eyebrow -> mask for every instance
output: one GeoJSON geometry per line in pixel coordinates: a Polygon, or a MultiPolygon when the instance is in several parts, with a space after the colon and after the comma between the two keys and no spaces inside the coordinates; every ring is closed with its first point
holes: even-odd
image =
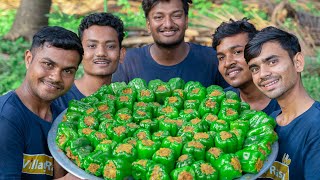
{"type": "MultiPolygon", "coordinates": [[[[239,47],[245,47],[240,45],[239,45],[235,45],[230,47],[226,50],[233,50],[239,47]]],[[[217,55],[224,55],[224,53],[218,52],[217,51],[217,55]]]]}
{"type": "MultiPolygon", "coordinates": [[[[89,42],[100,42],[98,40],[92,39],[89,39],[85,41],[89,42]]],[[[109,40],[105,41],[105,42],[109,43],[116,42],[116,40],[109,40]]]]}
{"type": "MultiPolygon", "coordinates": [[[[54,65],[58,64],[50,58],[46,57],[43,58],[43,59],[48,61],[54,65]]],[[[62,69],[77,69],[77,67],[73,66],[68,66],[66,67],[62,69]]]]}
{"type": "Polygon", "coordinates": [[[272,59],[280,57],[276,55],[272,55],[266,58],[262,59],[262,62],[266,62],[272,59]]]}

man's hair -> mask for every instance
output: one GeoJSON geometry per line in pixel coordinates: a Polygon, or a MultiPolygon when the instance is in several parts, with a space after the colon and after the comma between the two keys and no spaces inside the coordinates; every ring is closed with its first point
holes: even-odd
{"type": "Polygon", "coordinates": [[[30,50],[31,52],[35,52],[36,49],[40,47],[42,48],[44,45],[46,43],[50,45],[55,47],[60,48],[67,50],[75,50],[79,53],[80,59],[81,62],[84,51],[81,42],[76,33],[73,32],[64,28],[57,26],[48,26],[41,28],[33,37],[33,38],[30,50]]]}
{"type": "MultiPolygon", "coordinates": [[[[148,15],[152,8],[156,5],[161,1],[171,1],[169,0],[142,0],[142,7],[145,14],[145,17],[148,18],[148,15]]],[[[189,4],[192,4],[192,0],[181,0],[183,4],[183,7],[185,15],[188,16],[189,8],[189,4]]]]}
{"type": "Polygon", "coordinates": [[[248,33],[248,40],[249,40],[258,32],[253,24],[250,23],[248,18],[244,18],[241,20],[235,21],[232,19],[229,20],[231,21],[221,23],[220,26],[216,29],[214,34],[213,35],[213,39],[212,46],[215,50],[217,47],[221,42],[224,38],[236,35],[242,33],[248,33]]]}
{"type": "Polygon", "coordinates": [[[245,48],[244,52],[244,56],[247,62],[251,61],[250,60],[259,56],[261,52],[263,44],[264,44],[271,41],[271,42],[275,42],[279,43],[282,48],[286,51],[288,52],[290,58],[293,59],[295,55],[299,52],[301,52],[301,49],[298,38],[294,35],[274,27],[270,26],[263,29],[252,38],[248,43],[245,48]]]}
{"type": "Polygon", "coordinates": [[[110,13],[106,13],[102,12],[100,13],[94,13],[87,16],[83,18],[79,26],[78,31],[78,32],[80,39],[82,39],[83,33],[84,30],[94,25],[103,26],[108,26],[116,30],[118,37],[120,48],[122,44],[122,40],[123,40],[125,35],[124,32],[124,26],[122,20],[116,16],[110,13]]]}

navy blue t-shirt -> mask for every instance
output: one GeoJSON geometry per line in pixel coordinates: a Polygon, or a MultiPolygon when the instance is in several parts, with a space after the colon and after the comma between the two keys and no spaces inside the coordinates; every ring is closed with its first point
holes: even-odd
{"type": "MultiPolygon", "coordinates": [[[[53,159],[48,148],[47,137],[52,124],[42,119],[27,108],[22,102],[14,91],[11,91],[0,97],[0,130],[1,134],[0,139],[0,179],[8,180],[9,179],[27,179],[38,180],[53,179],[53,159]]],[[[52,103],[51,108],[54,120],[63,110],[52,103]]]]}
{"type": "MultiPolygon", "coordinates": [[[[275,111],[280,110],[280,107],[276,99],[271,99],[271,100],[267,106],[262,110],[260,110],[264,112],[268,115],[270,115],[275,111]]],[[[237,93],[240,98],[240,90],[237,88],[235,88],[231,86],[229,87],[224,89],[224,91],[232,91],[237,93]]]]}
{"type": "Polygon", "coordinates": [[[59,106],[63,109],[64,109],[68,108],[68,104],[70,100],[75,99],[75,100],[79,100],[85,97],[86,96],[82,94],[76,86],[77,85],[73,84],[69,91],[65,94],[62,96],[61,96],[55,100],[54,101],[53,103],[57,104],[59,106]]]}
{"type": "MultiPolygon", "coordinates": [[[[277,158],[273,165],[264,175],[264,177],[269,177],[275,179],[281,179],[300,180],[304,179],[313,180],[320,180],[320,111],[320,102],[315,102],[308,110],[299,116],[286,126],[276,126],[276,131],[279,137],[279,150],[277,158]]],[[[281,110],[273,113],[271,116],[275,118],[281,113],[281,110]]]]}
{"type": "Polygon", "coordinates": [[[183,61],[178,64],[171,66],[166,66],[158,64],[152,57],[150,53],[150,46],[152,45],[147,45],[140,48],[129,49],[126,54],[125,59],[123,64],[119,63],[118,69],[113,75],[112,82],[119,82],[123,81],[127,83],[135,78],[141,78],[148,82],[154,79],[160,79],[165,82],[175,77],[181,77],[185,82],[192,81],[199,81],[206,87],[214,84],[219,85],[225,88],[229,86],[225,81],[221,75],[218,70],[218,61],[216,56],[216,52],[211,48],[191,43],[187,43],[190,45],[190,50],[187,56],[183,61]]]}

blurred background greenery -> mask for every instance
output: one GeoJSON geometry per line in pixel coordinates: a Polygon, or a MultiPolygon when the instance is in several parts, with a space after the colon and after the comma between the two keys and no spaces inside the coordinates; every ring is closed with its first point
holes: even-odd
{"type": "MultiPolygon", "coordinates": [[[[305,69],[302,75],[304,85],[313,98],[320,100],[320,7],[320,3],[316,0],[289,0],[285,1],[275,0],[263,0],[259,1],[247,0],[240,1],[238,0],[210,0],[193,0],[193,4],[190,8],[189,21],[189,28],[186,34],[186,41],[191,41],[209,46],[211,45],[211,35],[219,24],[230,19],[240,19],[244,17],[249,17],[254,24],[260,29],[269,25],[273,25],[293,33],[297,35],[303,47],[303,51],[306,55],[306,64],[305,69]]],[[[83,16],[93,12],[107,11],[116,14],[124,21],[126,33],[126,38],[123,44],[127,48],[140,46],[152,42],[152,38],[145,28],[145,20],[143,12],[140,5],[142,1],[132,0],[89,0],[85,1],[73,0],[52,0],[51,10],[47,15],[49,25],[59,25],[75,32],[83,16]]],[[[16,17],[17,11],[21,2],[18,0],[3,0],[0,7],[0,95],[16,88],[22,83],[25,72],[24,57],[25,50],[29,48],[30,44],[24,37],[17,37],[13,39],[4,37],[10,30],[16,17]]],[[[83,72],[81,67],[76,76],[80,77],[83,72]]]]}

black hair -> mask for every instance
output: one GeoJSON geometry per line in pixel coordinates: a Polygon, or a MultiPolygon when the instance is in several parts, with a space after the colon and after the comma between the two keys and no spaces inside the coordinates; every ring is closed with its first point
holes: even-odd
{"type": "Polygon", "coordinates": [[[89,28],[89,27],[94,25],[103,26],[109,26],[116,30],[118,37],[120,48],[122,44],[122,40],[123,40],[125,35],[124,32],[124,26],[122,20],[116,16],[110,13],[100,12],[102,13],[94,13],[87,16],[83,18],[79,26],[78,31],[78,32],[80,39],[82,39],[83,33],[84,30],[89,28]]]}
{"type": "Polygon", "coordinates": [[[248,38],[249,40],[258,32],[253,24],[250,23],[248,18],[244,18],[241,20],[235,21],[232,19],[229,20],[231,21],[221,23],[219,27],[216,29],[214,34],[212,35],[213,37],[212,47],[215,49],[221,42],[224,38],[232,36],[237,34],[244,33],[248,33],[248,38]]]}
{"type": "MultiPolygon", "coordinates": [[[[151,9],[161,1],[171,1],[169,0],[142,0],[142,7],[145,14],[145,17],[148,18],[148,15],[151,9]]],[[[192,0],[181,0],[183,4],[183,7],[185,15],[187,16],[189,11],[189,4],[192,4],[192,0]]]]}
{"type": "Polygon", "coordinates": [[[45,43],[55,47],[60,48],[67,50],[75,50],[79,53],[80,59],[81,62],[84,51],[80,40],[76,33],[73,32],[62,27],[56,26],[47,26],[42,28],[33,36],[33,38],[31,46],[30,51],[33,52],[39,47],[43,47],[45,43]]]}
{"type": "Polygon", "coordinates": [[[251,59],[255,58],[260,55],[262,47],[264,43],[272,41],[273,42],[278,42],[282,48],[288,52],[290,58],[293,59],[295,55],[299,52],[301,52],[301,47],[298,39],[295,35],[271,26],[270,26],[263,29],[252,38],[248,43],[245,48],[244,53],[244,57],[248,63],[251,59]]]}

